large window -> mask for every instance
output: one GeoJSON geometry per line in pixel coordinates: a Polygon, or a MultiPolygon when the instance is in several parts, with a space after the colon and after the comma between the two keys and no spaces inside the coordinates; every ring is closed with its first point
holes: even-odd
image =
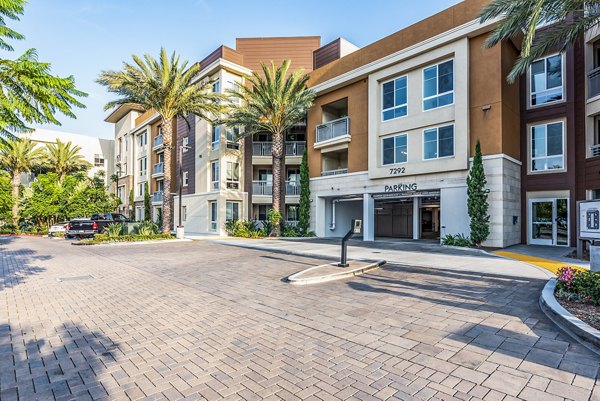
{"type": "Polygon", "coordinates": [[[143,148],[147,143],[147,133],[145,132],[138,136],[138,143],[140,148],[143,148]]]}
{"type": "Polygon", "coordinates": [[[450,157],[454,155],[454,128],[453,124],[448,126],[438,127],[430,129],[424,130],[424,160],[446,157],[450,157]]]}
{"type": "Polygon", "coordinates": [[[543,171],[560,169],[564,168],[564,122],[554,122],[531,127],[531,171],[543,171]]]}
{"type": "Polygon", "coordinates": [[[211,189],[214,190],[218,190],[219,188],[219,180],[220,182],[219,173],[219,162],[214,160],[211,164],[211,184],[212,182],[211,189]]]}
{"type": "Polygon", "coordinates": [[[398,164],[407,162],[407,134],[402,134],[382,139],[383,161],[382,165],[398,164]]]}
{"type": "Polygon", "coordinates": [[[226,220],[229,221],[234,221],[239,220],[239,209],[240,203],[238,202],[228,202],[230,201],[226,202],[226,220]]]}
{"type": "Polygon", "coordinates": [[[531,65],[530,72],[530,105],[535,106],[563,100],[562,56],[559,54],[557,55],[549,56],[536,61],[531,65]]]}
{"type": "Polygon", "coordinates": [[[226,181],[227,189],[239,189],[239,163],[235,162],[227,162],[226,177],[226,181]]]}
{"type": "Polygon", "coordinates": [[[140,171],[139,175],[141,176],[145,176],[147,173],[147,157],[143,157],[139,159],[139,171],[140,171]]]}
{"type": "Polygon", "coordinates": [[[217,219],[218,213],[217,202],[213,201],[212,201],[209,202],[209,206],[210,224],[209,228],[212,232],[217,230],[217,219]]]}
{"type": "Polygon", "coordinates": [[[268,219],[268,212],[272,207],[272,205],[260,204],[262,205],[258,205],[258,214],[257,219],[260,221],[267,221],[268,219]]]}
{"type": "Polygon", "coordinates": [[[423,109],[428,110],[454,103],[454,90],[453,67],[453,59],[445,62],[423,69],[423,109]]]}
{"type": "Polygon", "coordinates": [[[94,166],[99,167],[105,166],[104,165],[105,161],[103,155],[101,154],[95,154],[94,157],[94,166]]]}
{"type": "Polygon", "coordinates": [[[239,147],[239,142],[238,142],[240,131],[239,127],[230,127],[226,129],[227,148],[232,149],[238,149],[239,147]]]}
{"type": "Polygon", "coordinates": [[[186,187],[189,185],[189,175],[188,171],[184,171],[182,176],[183,186],[186,187]]]}
{"type": "Polygon", "coordinates": [[[211,146],[212,150],[216,150],[219,149],[220,130],[220,126],[216,125],[217,126],[213,126],[211,136],[211,146]]]}
{"type": "Polygon", "coordinates": [[[382,88],[382,118],[384,121],[408,115],[407,114],[407,77],[403,76],[387,82],[383,83],[382,88]]]}

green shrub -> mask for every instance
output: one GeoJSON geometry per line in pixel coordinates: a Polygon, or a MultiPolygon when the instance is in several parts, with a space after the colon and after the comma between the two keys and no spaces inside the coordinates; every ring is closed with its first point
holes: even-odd
{"type": "Polygon", "coordinates": [[[157,234],[159,229],[158,225],[154,222],[150,220],[146,220],[142,222],[136,227],[136,232],[138,235],[142,235],[146,236],[154,234],[157,234]]]}
{"type": "Polygon", "coordinates": [[[568,267],[562,267],[557,273],[557,296],[564,299],[571,300],[575,298],[580,302],[600,305],[600,273],[588,271],[579,270],[568,267]],[[577,297],[573,297],[574,293],[577,297]]]}
{"type": "Polygon", "coordinates": [[[264,236],[263,231],[259,229],[257,225],[254,221],[238,220],[228,220],[225,225],[225,229],[228,235],[235,237],[250,238],[258,238],[264,236]]]}
{"type": "Polygon", "coordinates": [[[105,243],[130,242],[138,242],[154,240],[165,240],[175,238],[170,234],[163,234],[141,235],[123,235],[115,237],[111,237],[106,234],[96,234],[93,239],[83,240],[72,244],[79,245],[89,245],[105,243]]]}
{"type": "Polygon", "coordinates": [[[465,235],[461,233],[462,234],[451,235],[453,234],[448,234],[444,237],[442,239],[442,245],[450,246],[465,247],[471,247],[473,244],[470,238],[466,237],[465,235]]]}
{"type": "Polygon", "coordinates": [[[124,229],[124,225],[121,223],[109,223],[104,229],[104,233],[108,235],[108,237],[112,239],[118,237],[122,234],[124,229]]]}

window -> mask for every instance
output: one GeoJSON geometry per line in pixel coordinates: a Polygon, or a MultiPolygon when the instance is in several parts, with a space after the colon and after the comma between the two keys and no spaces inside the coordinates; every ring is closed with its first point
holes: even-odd
{"type": "Polygon", "coordinates": [[[123,138],[124,143],[125,147],[124,150],[127,151],[128,149],[128,134],[125,134],[123,138]]]}
{"type": "Polygon", "coordinates": [[[260,205],[258,205],[258,216],[257,216],[259,221],[267,221],[268,219],[268,212],[272,207],[272,205],[268,205],[262,204],[260,205]]]}
{"type": "Polygon", "coordinates": [[[227,189],[239,189],[239,163],[233,162],[227,162],[226,178],[227,184],[227,189]]]}
{"type": "Polygon", "coordinates": [[[229,221],[235,221],[239,220],[239,202],[226,202],[226,220],[229,221]]]}
{"type": "Polygon", "coordinates": [[[105,166],[104,165],[105,161],[103,155],[101,154],[95,154],[94,157],[94,166],[99,167],[105,166]]]}
{"type": "Polygon", "coordinates": [[[140,174],[138,175],[142,176],[146,175],[147,171],[147,157],[144,157],[139,159],[139,166],[140,174]]]}
{"type": "Polygon", "coordinates": [[[125,187],[123,186],[119,186],[117,189],[117,196],[121,203],[121,204],[125,203],[124,195],[125,187]]]}
{"type": "Polygon", "coordinates": [[[219,175],[219,161],[215,161],[211,163],[211,174],[212,190],[218,190],[219,188],[219,180],[220,182],[219,175]]]}
{"type": "Polygon", "coordinates": [[[423,69],[423,109],[428,110],[447,105],[453,104],[454,100],[453,75],[453,59],[445,62],[423,69]]]}
{"type": "Polygon", "coordinates": [[[232,149],[239,149],[239,145],[238,140],[240,131],[239,127],[236,127],[232,128],[227,128],[226,131],[227,148],[232,149]]]}
{"type": "Polygon", "coordinates": [[[564,168],[564,145],[563,141],[564,137],[563,133],[564,126],[564,122],[556,122],[546,124],[531,126],[531,171],[544,171],[564,168]]]}
{"type": "Polygon", "coordinates": [[[534,62],[530,68],[530,105],[535,106],[563,100],[562,64],[562,56],[559,54],[540,59],[534,62]]]}
{"type": "Polygon", "coordinates": [[[185,137],[183,137],[182,140],[183,151],[184,153],[188,151],[190,149],[186,148],[189,146],[189,137],[187,136],[185,137]]]}
{"type": "Polygon", "coordinates": [[[189,176],[188,171],[184,171],[183,174],[182,181],[183,179],[183,186],[186,187],[188,186],[189,182],[189,176]]]}
{"type": "Polygon", "coordinates": [[[219,149],[220,128],[220,126],[216,125],[218,126],[213,126],[211,136],[212,147],[211,145],[212,150],[216,150],[219,149]]]}
{"type": "Polygon", "coordinates": [[[144,218],[144,211],[143,207],[140,206],[136,206],[135,211],[135,221],[142,221],[144,218]]]}
{"type": "Polygon", "coordinates": [[[407,134],[398,135],[382,139],[383,159],[382,165],[386,165],[404,163],[408,162],[407,161],[407,134]]]}
{"type": "Polygon", "coordinates": [[[210,202],[209,203],[210,225],[209,229],[212,231],[216,231],[217,229],[217,216],[218,212],[217,207],[217,202],[213,201],[212,201],[210,202]]]}
{"type": "Polygon", "coordinates": [[[384,121],[408,115],[407,114],[407,77],[404,76],[382,84],[382,118],[384,121]]]}
{"type": "Polygon", "coordinates": [[[157,188],[157,192],[161,192],[161,194],[164,190],[164,181],[162,180],[156,182],[157,188]]]}
{"type": "Polygon", "coordinates": [[[138,196],[144,196],[145,190],[145,183],[139,183],[138,186],[138,196]]]}
{"type": "Polygon", "coordinates": [[[424,159],[433,159],[445,157],[449,157],[454,155],[454,128],[453,124],[448,126],[440,127],[424,130],[424,159]]]}
{"type": "Polygon", "coordinates": [[[187,206],[182,206],[182,221],[187,221],[187,206]]]}
{"type": "MultiPolygon", "coordinates": [[[[239,92],[240,86],[237,82],[233,81],[227,81],[226,84],[226,88],[228,91],[239,92]]],[[[230,102],[234,104],[239,104],[241,99],[235,96],[231,96],[229,99],[230,102]]]]}
{"type": "Polygon", "coordinates": [[[219,79],[216,79],[213,83],[213,92],[215,93],[219,93],[220,91],[220,83],[219,79]]]}
{"type": "Polygon", "coordinates": [[[299,205],[286,205],[286,221],[293,222],[297,222],[299,219],[299,205]]]}
{"type": "Polygon", "coordinates": [[[138,143],[140,148],[143,148],[147,143],[147,133],[145,132],[138,136],[138,143]]]}

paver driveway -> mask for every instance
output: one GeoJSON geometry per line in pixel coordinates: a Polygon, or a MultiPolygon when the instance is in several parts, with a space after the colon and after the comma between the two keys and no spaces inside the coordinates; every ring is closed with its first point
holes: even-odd
{"type": "MultiPolygon", "coordinates": [[[[475,273],[467,268],[427,268],[393,265],[356,279],[298,288],[281,282],[281,278],[318,261],[205,242],[93,247],[75,247],[64,241],[34,238],[4,239],[0,240],[2,283],[0,290],[0,396],[1,400],[90,399],[315,399],[362,399],[563,400],[600,400],[598,372],[600,358],[561,333],[541,313],[536,302],[544,281],[537,278],[475,273]],[[57,281],[59,277],[91,275],[96,279],[57,281]]],[[[473,266],[483,259],[472,257],[473,266]]]]}

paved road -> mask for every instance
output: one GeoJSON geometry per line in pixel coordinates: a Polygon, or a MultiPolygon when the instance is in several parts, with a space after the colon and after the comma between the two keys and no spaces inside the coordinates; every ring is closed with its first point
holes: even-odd
{"type": "Polygon", "coordinates": [[[1,239],[0,244],[0,399],[4,400],[167,399],[286,399],[334,400],[338,399],[525,400],[600,400],[599,358],[558,331],[541,313],[536,302],[544,281],[521,264],[523,275],[492,272],[478,272],[479,266],[494,263],[486,258],[444,255],[436,268],[392,265],[356,279],[295,288],[280,279],[319,260],[228,246],[205,241],[154,245],[75,247],[64,241],[33,238],[1,239]],[[96,279],[56,281],[60,278],[93,275],[96,279]]]}

